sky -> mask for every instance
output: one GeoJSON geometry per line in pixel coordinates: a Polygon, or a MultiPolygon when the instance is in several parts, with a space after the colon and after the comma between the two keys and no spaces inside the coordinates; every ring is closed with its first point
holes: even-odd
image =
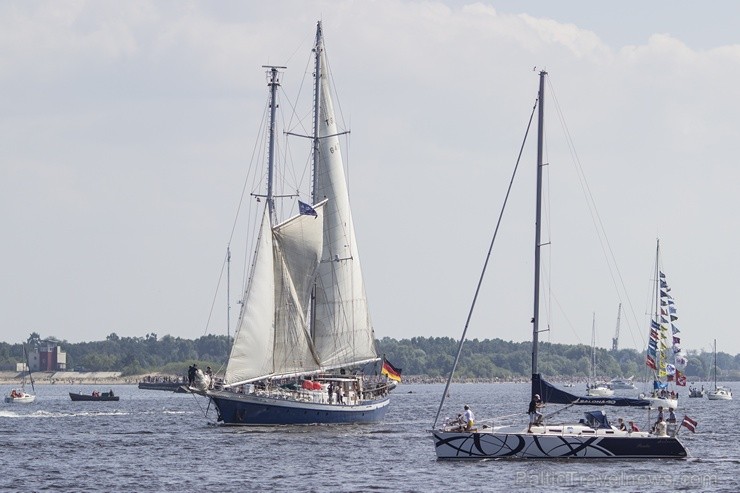
{"type": "MultiPolygon", "coordinates": [[[[0,340],[16,344],[33,332],[74,342],[100,340],[111,334],[141,337],[149,333],[187,338],[226,333],[225,287],[218,288],[227,244],[242,235],[231,233],[248,170],[265,164],[256,152],[267,94],[263,64],[285,65],[283,111],[301,88],[318,19],[323,21],[327,50],[346,128],[351,130],[347,156],[352,207],[376,337],[460,337],[536,96],[539,70],[547,70],[545,153],[547,167],[543,258],[546,264],[542,341],[590,344],[593,327],[598,347],[611,347],[620,302],[620,347],[645,349],[657,240],[661,243],[661,263],[677,305],[683,348],[709,351],[715,338],[720,351],[740,354],[740,335],[731,320],[740,274],[737,253],[740,168],[737,164],[740,103],[740,35],[735,26],[740,4],[728,0],[699,5],[688,1],[406,1],[110,1],[5,1],[0,4],[0,340]]],[[[526,146],[468,332],[469,339],[531,340],[535,153],[533,129],[526,146]]],[[[242,274],[232,273],[231,304],[238,307],[242,274]]],[[[245,259],[245,253],[233,244],[234,258],[245,259]]]]}

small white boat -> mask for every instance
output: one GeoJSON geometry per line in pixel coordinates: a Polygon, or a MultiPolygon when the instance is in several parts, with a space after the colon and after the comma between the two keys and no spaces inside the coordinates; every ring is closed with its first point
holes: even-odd
{"type": "Polygon", "coordinates": [[[610,397],[614,395],[614,392],[607,383],[601,382],[594,382],[596,371],[596,347],[595,324],[595,315],[594,313],[592,323],[591,357],[591,365],[589,382],[587,385],[587,395],[595,397],[610,397]]]}
{"type": "Polygon", "coordinates": [[[676,397],[663,396],[659,393],[655,392],[651,394],[640,394],[639,398],[646,400],[650,402],[650,407],[653,408],[661,407],[676,410],[678,406],[678,398],[676,397]]]}
{"type": "Polygon", "coordinates": [[[715,389],[706,393],[709,400],[733,400],[732,393],[730,388],[717,385],[717,370],[716,347],[716,338],[714,341],[714,377],[715,389]]]}
{"type": "Polygon", "coordinates": [[[22,389],[12,389],[10,393],[5,397],[5,403],[31,403],[35,401],[35,395],[30,394],[26,392],[22,389]]]}
{"type": "Polygon", "coordinates": [[[715,390],[707,392],[708,400],[733,400],[731,389],[725,387],[719,386],[715,390]]]}
{"type": "Polygon", "coordinates": [[[587,396],[609,397],[614,395],[614,391],[608,385],[604,383],[597,383],[587,389],[587,396]]]}
{"type": "MultiPolygon", "coordinates": [[[[5,403],[17,403],[24,404],[33,403],[36,397],[34,394],[28,393],[25,389],[25,372],[21,381],[21,387],[12,389],[8,395],[6,395],[4,399],[5,403]]],[[[23,345],[23,351],[26,365],[26,369],[28,372],[28,376],[33,390],[35,393],[34,381],[30,370],[27,353],[25,349],[25,345],[23,345]]]]}
{"type": "Polygon", "coordinates": [[[619,378],[615,378],[610,381],[609,384],[610,387],[615,390],[635,390],[636,387],[633,381],[634,376],[627,379],[619,378]]]}

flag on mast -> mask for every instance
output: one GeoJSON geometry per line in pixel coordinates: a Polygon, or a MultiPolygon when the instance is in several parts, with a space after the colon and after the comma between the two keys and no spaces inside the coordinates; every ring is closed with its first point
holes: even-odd
{"type": "Polygon", "coordinates": [[[381,374],[386,375],[390,379],[400,382],[401,380],[401,373],[402,369],[398,369],[394,367],[391,363],[384,359],[383,364],[381,371],[381,374]]]}

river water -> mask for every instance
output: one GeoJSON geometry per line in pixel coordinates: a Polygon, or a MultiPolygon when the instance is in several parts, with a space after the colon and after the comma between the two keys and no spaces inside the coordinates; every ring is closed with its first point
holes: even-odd
{"type": "MultiPolygon", "coordinates": [[[[712,401],[683,397],[677,414],[679,421],[685,413],[699,421],[696,435],[683,428],[680,437],[692,457],[686,460],[601,461],[531,460],[437,461],[429,431],[442,395],[443,385],[401,384],[393,394],[390,409],[383,423],[364,425],[237,428],[214,426],[215,414],[203,397],[140,389],[126,384],[112,387],[120,402],[71,402],[67,392],[92,392],[94,386],[38,385],[36,403],[30,405],[0,404],[1,491],[97,492],[101,491],[238,492],[264,491],[361,492],[384,491],[404,492],[531,491],[631,491],[740,491],[740,437],[737,401],[712,401]]],[[[525,423],[529,385],[528,384],[453,384],[442,415],[456,415],[465,403],[471,404],[479,423],[493,417],[503,425],[502,416],[518,413],[511,419],[525,423]]],[[[646,411],[607,409],[613,421],[620,416],[646,426],[646,411]]],[[[568,409],[551,420],[578,418],[581,410],[568,409]]],[[[623,391],[624,396],[638,391],[623,391]]]]}

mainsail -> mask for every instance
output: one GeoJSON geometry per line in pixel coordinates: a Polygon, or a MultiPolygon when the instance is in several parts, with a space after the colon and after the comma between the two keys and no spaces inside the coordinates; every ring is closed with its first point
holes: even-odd
{"type": "Polygon", "coordinates": [[[336,368],[378,359],[374,344],[374,331],[369,313],[344,172],[343,163],[328,76],[326,59],[320,23],[316,43],[317,66],[319,81],[316,99],[320,101],[318,119],[318,140],[315,176],[314,203],[328,198],[324,218],[324,235],[323,250],[316,283],[316,295],[312,339],[323,368],[336,368]]]}

